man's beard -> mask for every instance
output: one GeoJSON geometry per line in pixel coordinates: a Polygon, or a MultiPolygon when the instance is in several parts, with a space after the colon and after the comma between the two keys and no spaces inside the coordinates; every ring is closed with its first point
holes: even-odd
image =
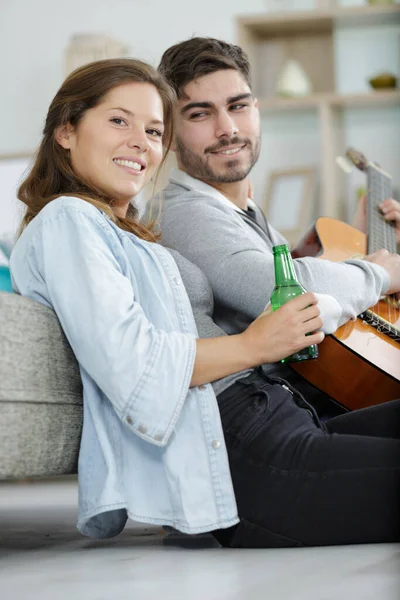
{"type": "Polygon", "coordinates": [[[255,140],[254,145],[248,137],[242,139],[235,137],[230,140],[221,140],[217,145],[205,149],[204,154],[204,158],[196,154],[187,148],[177,135],[175,140],[177,153],[181,164],[184,170],[190,175],[198,179],[211,183],[232,183],[244,180],[257,161],[260,153],[261,143],[261,136],[259,135],[255,140]],[[207,156],[212,152],[218,151],[228,146],[246,144],[250,154],[248,164],[244,165],[240,165],[238,160],[233,155],[232,160],[227,160],[222,168],[223,173],[218,173],[207,163],[207,156]]]}

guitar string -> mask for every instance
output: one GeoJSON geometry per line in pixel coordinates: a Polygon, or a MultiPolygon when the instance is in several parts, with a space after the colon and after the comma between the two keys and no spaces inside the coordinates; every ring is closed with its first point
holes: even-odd
{"type": "MultiPolygon", "coordinates": [[[[383,248],[389,250],[388,244],[388,240],[386,227],[386,223],[383,218],[383,216],[379,210],[378,205],[384,200],[385,182],[385,178],[382,173],[379,174],[379,170],[376,170],[376,175],[380,175],[380,179],[379,178],[380,184],[380,197],[377,205],[376,206],[376,214],[378,215],[378,219],[381,227],[381,231],[383,232],[383,241],[384,245],[383,248]]],[[[386,300],[386,307],[388,307],[388,319],[391,323],[391,307],[390,302],[388,297],[386,300]]]]}
{"type": "MultiPolygon", "coordinates": [[[[385,245],[386,249],[392,252],[396,252],[395,231],[391,223],[387,222],[384,217],[380,212],[381,219],[384,226],[385,245]]],[[[398,328],[396,324],[399,318],[400,309],[399,309],[391,298],[389,298],[387,304],[389,308],[388,312],[389,314],[389,322],[394,324],[392,329],[397,332],[398,328]]],[[[386,176],[386,180],[382,179],[382,184],[386,181],[386,187],[382,194],[382,201],[386,199],[391,196],[391,178],[388,176],[386,176]]],[[[395,337],[398,341],[399,336],[395,337]]]]}
{"type": "MultiPolygon", "coordinates": [[[[385,199],[390,187],[390,180],[375,168],[374,164],[370,164],[368,169],[369,181],[368,187],[370,190],[371,196],[368,203],[371,217],[371,232],[374,231],[374,242],[379,244],[380,240],[383,236],[383,248],[387,249],[389,252],[393,252],[393,241],[394,231],[390,224],[385,220],[383,215],[379,210],[378,205],[385,199]],[[375,178],[375,185],[377,177],[380,185],[378,197],[374,197],[373,191],[375,178]]],[[[400,337],[397,333],[398,329],[396,325],[391,324],[396,323],[399,317],[399,309],[392,303],[390,298],[386,298],[386,307],[388,311],[388,319],[384,319],[380,311],[380,304],[378,303],[377,311],[375,314],[383,320],[387,322],[387,327],[392,334],[395,334],[393,339],[400,342],[400,337]]],[[[371,250],[376,251],[375,247],[371,250]]]]}
{"type": "MultiPolygon", "coordinates": [[[[377,195],[379,194],[374,193],[374,187],[376,190],[376,181],[378,173],[376,168],[372,162],[369,167],[369,171],[370,179],[369,186],[371,194],[370,204],[369,209],[370,207],[371,223],[371,231],[373,231],[373,240],[374,246],[372,249],[374,253],[378,249],[379,243],[379,234],[378,230],[379,218],[377,215],[377,206],[378,200],[377,195]]],[[[379,181],[380,185],[377,191],[382,196],[383,178],[381,177],[379,181]]],[[[377,315],[381,318],[380,309],[380,304],[378,300],[377,307],[377,315]]]]}
{"type": "MultiPolygon", "coordinates": [[[[381,216],[378,210],[378,206],[377,205],[376,210],[378,213],[378,217],[381,227],[383,242],[383,248],[388,249],[387,246],[387,242],[386,229],[381,216]]],[[[388,297],[386,297],[386,308],[388,308],[388,319],[390,322],[390,304],[388,301],[388,297]]],[[[383,177],[382,179],[380,199],[378,200],[382,201],[383,200],[382,195],[383,197],[383,177]]],[[[383,304],[379,304],[379,306],[382,306],[382,311],[384,306],[383,304]]]]}
{"type": "MultiPolygon", "coordinates": [[[[394,244],[395,237],[394,236],[395,233],[393,228],[390,223],[385,220],[383,215],[380,213],[381,220],[384,226],[385,248],[391,252],[395,251],[394,244]]],[[[381,196],[381,201],[387,199],[386,196],[391,196],[391,180],[387,175],[385,180],[385,178],[381,178],[382,187],[386,181],[386,188],[382,191],[381,196]]],[[[389,321],[394,323],[395,321],[394,317],[396,316],[397,311],[394,303],[392,304],[390,297],[387,303],[389,307],[388,314],[389,312],[389,321]],[[393,319],[391,318],[393,315],[393,319]]]]}

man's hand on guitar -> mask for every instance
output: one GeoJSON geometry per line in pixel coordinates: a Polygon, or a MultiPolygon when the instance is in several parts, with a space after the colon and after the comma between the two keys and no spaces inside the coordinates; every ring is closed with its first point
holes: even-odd
{"type": "Polygon", "coordinates": [[[366,256],[365,260],[379,265],[387,271],[389,275],[391,283],[389,288],[386,293],[388,294],[395,294],[398,299],[400,298],[400,255],[391,253],[384,249],[383,249],[366,256]]]}
{"type": "MultiPolygon", "coordinates": [[[[395,223],[395,232],[397,244],[400,244],[400,202],[393,199],[387,199],[378,206],[384,216],[385,220],[395,223]]],[[[367,227],[366,216],[366,197],[365,195],[360,198],[358,203],[356,213],[353,222],[353,226],[361,231],[366,232],[367,227]]]]}
{"type": "Polygon", "coordinates": [[[395,230],[396,240],[397,244],[400,244],[400,202],[393,199],[388,199],[383,202],[379,206],[384,216],[385,220],[390,221],[395,223],[395,230]]]}

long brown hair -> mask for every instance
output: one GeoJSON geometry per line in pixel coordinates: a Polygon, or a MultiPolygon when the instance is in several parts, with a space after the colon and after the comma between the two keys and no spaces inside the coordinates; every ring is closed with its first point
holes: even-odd
{"type": "Polygon", "coordinates": [[[137,210],[131,203],[124,219],[114,213],[112,206],[113,199],[83,180],[73,171],[68,153],[56,140],[56,130],[61,126],[69,124],[76,128],[86,111],[100,103],[105,95],[114,88],[125,83],[134,82],[153,84],[162,99],[165,129],[163,140],[165,154],[161,166],[171,145],[173,132],[173,113],[175,97],[174,93],[164,79],[154,68],[142,61],[127,59],[108,59],[90,63],[72,72],[64,82],[52,101],[48,111],[43,132],[43,137],[30,172],[18,189],[18,198],[27,206],[21,226],[21,231],[40,211],[44,206],[60,195],[72,195],[77,196],[103,210],[119,227],[149,241],[156,241],[159,236],[152,231],[152,223],[147,227],[138,222],[137,210]]]}

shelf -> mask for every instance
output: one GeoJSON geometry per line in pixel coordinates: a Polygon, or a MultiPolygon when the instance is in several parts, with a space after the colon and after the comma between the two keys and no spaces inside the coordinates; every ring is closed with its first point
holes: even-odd
{"type": "Polygon", "coordinates": [[[268,36],[276,36],[289,35],[295,33],[307,33],[327,31],[331,31],[333,27],[332,17],[325,11],[321,10],[317,12],[308,11],[282,12],[254,15],[247,17],[238,17],[238,24],[240,28],[244,28],[253,34],[261,37],[268,36]]]}
{"type": "Polygon", "coordinates": [[[379,90],[367,93],[340,95],[332,94],[328,101],[332,106],[348,108],[365,107],[382,107],[400,105],[400,89],[387,89],[385,90],[379,90]]]}
{"type": "Polygon", "coordinates": [[[376,107],[383,107],[400,105],[400,89],[395,89],[391,90],[383,90],[365,93],[353,94],[346,94],[324,93],[298,98],[287,98],[281,97],[266,99],[259,99],[259,106],[261,111],[296,111],[318,109],[318,107],[324,104],[339,108],[376,107]]]}
{"type": "Polygon", "coordinates": [[[397,21],[396,17],[400,17],[400,4],[389,6],[363,6],[322,9],[311,11],[299,11],[291,12],[287,11],[274,13],[265,13],[239,17],[238,22],[239,28],[243,28],[260,37],[270,37],[303,33],[307,34],[315,32],[329,32],[336,26],[363,27],[369,25],[386,25],[397,21]]]}
{"type": "Polygon", "coordinates": [[[389,6],[369,6],[345,7],[332,10],[332,17],[335,22],[335,25],[341,27],[357,27],[389,25],[400,21],[400,4],[397,4],[389,6]]]}
{"type": "MultiPolygon", "coordinates": [[[[338,30],[350,27],[362,32],[362,28],[396,25],[388,36],[392,45],[396,48],[397,27],[400,23],[400,4],[385,6],[367,5],[360,6],[340,7],[334,6],[306,11],[253,14],[238,17],[238,43],[247,53],[252,69],[254,95],[259,99],[260,110],[272,120],[275,113],[291,113],[301,120],[304,112],[311,112],[318,122],[320,178],[320,210],[327,216],[343,218],[345,212],[347,190],[345,180],[336,167],[336,157],[342,153],[347,144],[347,124],[344,118],[345,112],[351,109],[358,112],[368,109],[382,109],[400,106],[400,89],[375,90],[366,88],[365,92],[344,94],[335,92],[337,85],[335,76],[337,59],[353,61],[353,54],[363,70],[361,79],[365,82],[371,75],[358,47],[353,48],[349,42],[345,57],[336,52],[338,30]],[[313,92],[310,96],[296,98],[275,96],[281,74],[290,60],[294,60],[302,67],[310,82],[313,92]]],[[[359,39],[368,40],[371,33],[366,29],[359,39]]],[[[385,36],[381,35],[376,41],[371,38],[371,44],[381,43],[385,36]]],[[[295,145],[293,153],[299,157],[299,147],[295,145]]]]}
{"type": "Polygon", "coordinates": [[[295,98],[278,97],[263,99],[259,99],[259,107],[261,111],[277,111],[281,110],[288,111],[304,110],[317,109],[320,104],[325,101],[328,95],[324,94],[316,94],[308,96],[295,98]]]}

